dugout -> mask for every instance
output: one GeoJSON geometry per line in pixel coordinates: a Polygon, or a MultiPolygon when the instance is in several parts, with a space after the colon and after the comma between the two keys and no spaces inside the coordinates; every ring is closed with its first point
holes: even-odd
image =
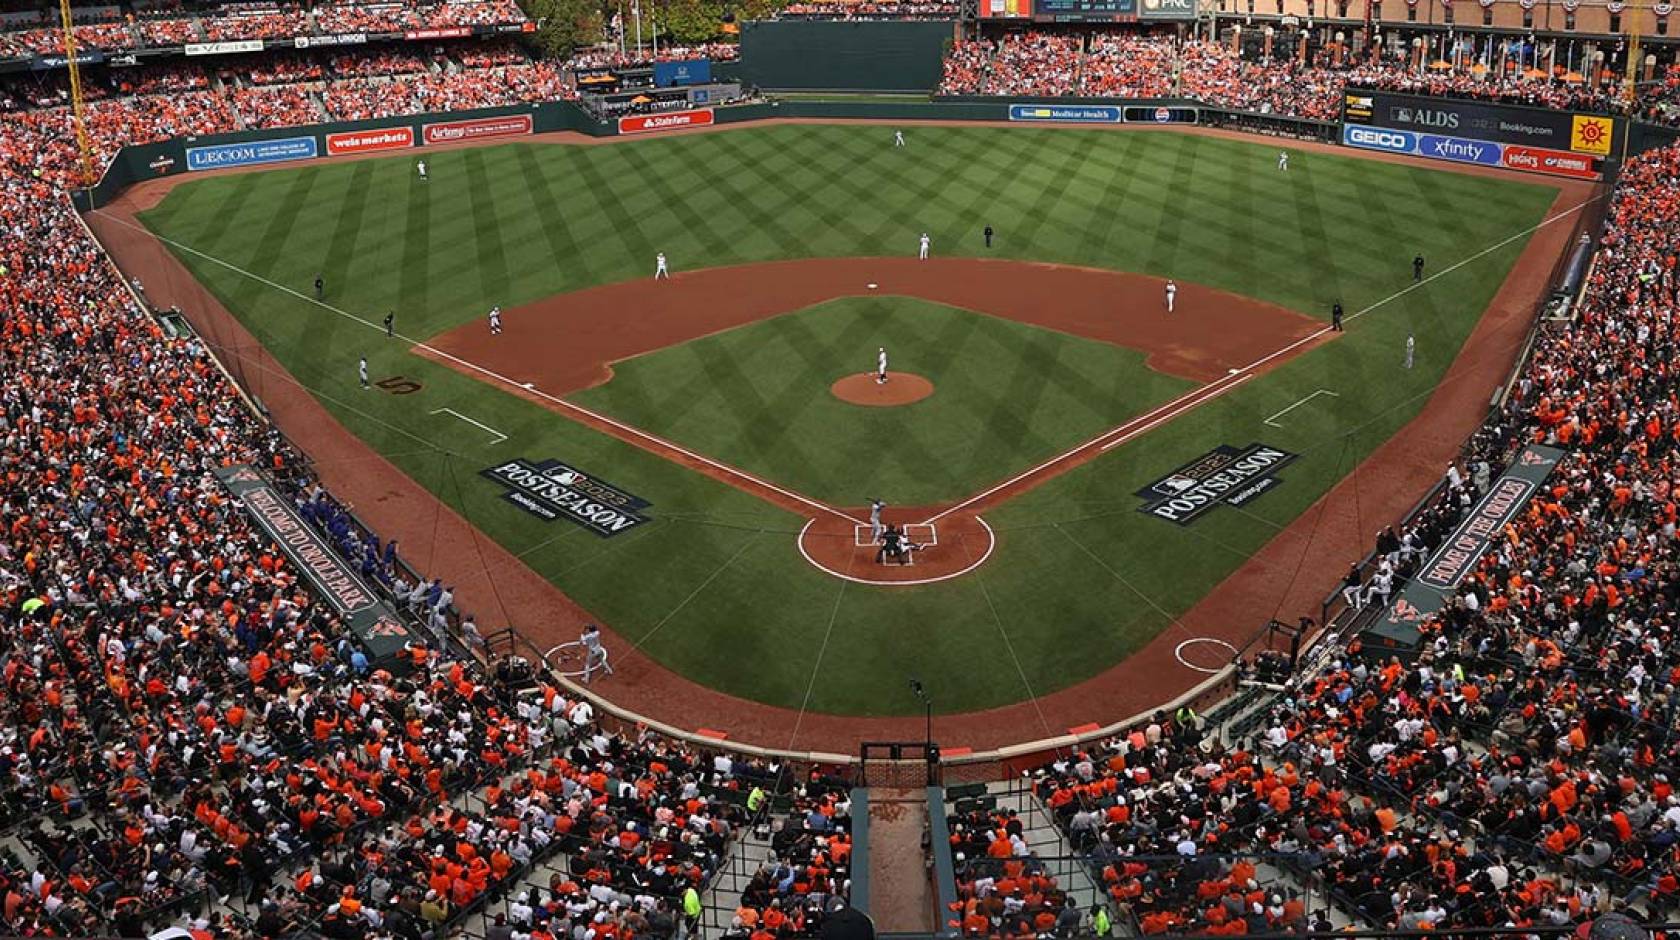
{"type": "Polygon", "coordinates": [[[956,21],[841,21],[775,20],[746,22],[742,27],[740,74],[745,83],[766,90],[913,92],[931,93],[941,81],[943,53],[956,34],[956,21]]]}

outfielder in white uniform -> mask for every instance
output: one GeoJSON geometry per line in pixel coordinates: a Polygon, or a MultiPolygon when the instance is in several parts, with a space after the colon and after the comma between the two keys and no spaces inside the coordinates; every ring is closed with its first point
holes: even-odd
{"type": "Polygon", "coordinates": [[[888,381],[887,354],[884,347],[878,348],[876,382],[878,384],[883,384],[888,381]]]}
{"type": "Polygon", "coordinates": [[[906,146],[904,136],[902,131],[895,131],[894,138],[894,146],[900,148],[906,146]]]}
{"type": "Polygon", "coordinates": [[[1289,155],[1287,151],[1280,151],[1278,159],[1277,169],[1280,171],[1288,171],[1289,155]]]}
{"type": "Polygon", "coordinates": [[[670,277],[668,270],[666,255],[662,252],[656,254],[656,268],[655,279],[664,278],[669,280],[670,277]]]}
{"type": "Polygon", "coordinates": [[[919,241],[919,260],[926,260],[929,256],[931,237],[925,232],[921,234],[919,241]]]}
{"type": "Polygon", "coordinates": [[[502,331],[501,317],[499,306],[493,306],[488,315],[489,328],[492,335],[499,335],[502,331]]]}
{"type": "Polygon", "coordinates": [[[1406,369],[1412,369],[1414,364],[1415,344],[1415,338],[1412,334],[1408,334],[1405,347],[1405,357],[1404,364],[1406,369]]]}
{"type": "Polygon", "coordinates": [[[368,363],[365,357],[360,357],[358,366],[360,385],[363,390],[368,390],[370,387],[368,363]]]}
{"type": "Polygon", "coordinates": [[[427,181],[427,169],[425,161],[422,159],[417,162],[418,179],[422,181],[427,181]]]}
{"type": "Polygon", "coordinates": [[[1175,301],[1177,290],[1176,283],[1169,279],[1165,287],[1165,302],[1166,310],[1169,314],[1173,313],[1175,306],[1175,301]]]}

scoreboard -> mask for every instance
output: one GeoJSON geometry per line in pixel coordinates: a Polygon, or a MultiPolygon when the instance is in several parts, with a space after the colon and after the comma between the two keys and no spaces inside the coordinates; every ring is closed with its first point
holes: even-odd
{"type": "Polygon", "coordinates": [[[1095,20],[1129,20],[1135,18],[1137,13],[1136,0],[1034,0],[1033,5],[1034,20],[1072,20],[1076,21],[1095,20]]]}

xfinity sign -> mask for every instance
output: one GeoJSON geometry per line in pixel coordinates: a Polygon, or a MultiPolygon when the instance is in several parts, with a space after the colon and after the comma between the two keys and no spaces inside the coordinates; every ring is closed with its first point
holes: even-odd
{"type": "Polygon", "coordinates": [[[1423,135],[1420,140],[1418,152],[1424,156],[1458,162],[1497,166],[1502,164],[1503,146],[1493,143],[1461,138],[1432,135],[1423,135]]]}
{"type": "Polygon", "coordinates": [[[1343,135],[1345,144],[1356,147],[1400,153],[1413,153],[1416,147],[1416,135],[1409,132],[1356,125],[1344,125],[1343,135]]]}

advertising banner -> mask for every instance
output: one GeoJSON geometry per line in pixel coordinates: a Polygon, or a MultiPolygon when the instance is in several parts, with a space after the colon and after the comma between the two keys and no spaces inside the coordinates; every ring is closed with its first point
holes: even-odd
{"type": "Polygon", "coordinates": [[[1126,106],[1123,111],[1123,120],[1128,123],[1155,123],[1159,124],[1174,123],[1195,124],[1198,118],[1198,109],[1189,107],[1170,107],[1126,106]]]}
{"type": "Polygon", "coordinates": [[[424,125],[422,132],[423,142],[427,145],[468,140],[475,140],[498,137],[530,135],[533,131],[532,117],[526,114],[487,118],[431,123],[424,125]]]}
{"type": "Polygon", "coordinates": [[[430,40],[448,38],[458,38],[470,36],[473,32],[472,27],[455,27],[433,28],[405,31],[403,38],[410,41],[421,40],[430,40]]]}
{"type": "Polygon", "coordinates": [[[294,39],[295,48],[315,48],[363,44],[368,41],[366,33],[351,33],[322,36],[299,36],[294,39]]]}
{"type": "Polygon", "coordinates": [[[1343,117],[1345,124],[1357,124],[1410,132],[1605,156],[1613,152],[1615,137],[1626,130],[1617,118],[1487,102],[1410,95],[1351,88],[1344,94],[1343,117]]]}
{"type": "Polygon", "coordinates": [[[1512,145],[1505,148],[1503,160],[1505,165],[1509,168],[1582,179],[1595,179],[1599,176],[1593,157],[1537,148],[1531,148],[1512,145]]]}
{"type": "Polygon", "coordinates": [[[1460,524],[1401,591],[1370,630],[1396,647],[1416,647],[1420,634],[1418,625],[1441,609],[1501,534],[1505,526],[1521,512],[1565,454],[1561,449],[1532,444],[1524,449],[1460,524]]]}
{"type": "Polygon", "coordinates": [[[332,156],[409,148],[415,146],[415,133],[409,126],[383,128],[327,134],[325,138],[327,155],[332,156]]]}
{"type": "Polygon", "coordinates": [[[271,163],[314,158],[319,154],[314,136],[305,136],[240,143],[223,144],[186,148],[187,168],[193,171],[209,170],[224,167],[271,163]]]}
{"type": "Polygon", "coordinates": [[[713,110],[703,109],[624,117],[618,119],[618,134],[629,134],[662,131],[690,127],[708,126],[714,123],[715,118],[713,110]]]}
{"type": "Polygon", "coordinates": [[[415,636],[391,608],[366,584],[353,566],[339,556],[319,533],[304,521],[290,500],[272,486],[262,474],[247,464],[215,469],[216,476],[243,507],[252,520],[280,548],[293,566],[355,632],[372,659],[379,663],[396,657],[415,636]]]}
{"type": "Polygon", "coordinates": [[[1406,131],[1352,124],[1343,124],[1343,144],[1363,149],[1405,154],[1449,161],[1507,168],[1514,170],[1583,179],[1598,179],[1601,174],[1601,163],[1596,157],[1553,150],[1434,134],[1416,134],[1406,131]]]}
{"type": "Polygon", "coordinates": [[[1009,109],[1009,120],[1066,123],[1120,123],[1124,120],[1123,110],[1120,106],[1100,105],[1058,105],[1010,104],[1009,109]]]}
{"type": "Polygon", "coordinates": [[[1197,16],[1197,0],[1142,0],[1138,10],[1140,20],[1191,20],[1197,16]]]}
{"type": "MultiPolygon", "coordinates": [[[[36,56],[31,60],[30,67],[36,70],[67,68],[70,62],[69,57],[61,54],[36,56]]],[[[75,61],[77,66],[92,65],[105,61],[105,56],[102,51],[94,49],[76,52],[75,61]]]]}
{"type": "Polygon", "coordinates": [[[667,87],[681,85],[706,84],[711,81],[711,63],[709,59],[695,59],[691,60],[655,62],[653,66],[653,78],[656,87],[667,87]]]}
{"type": "Polygon", "coordinates": [[[184,54],[188,56],[211,55],[238,53],[259,52],[263,50],[264,44],[262,39],[203,43],[189,43],[184,46],[184,54]]]}

